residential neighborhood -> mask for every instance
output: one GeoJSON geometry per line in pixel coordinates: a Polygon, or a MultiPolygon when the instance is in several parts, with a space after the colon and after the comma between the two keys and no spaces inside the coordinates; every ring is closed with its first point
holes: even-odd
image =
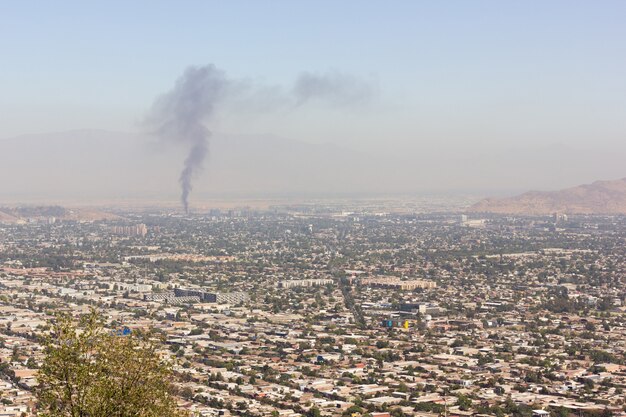
{"type": "Polygon", "coordinates": [[[626,223],[623,217],[600,216],[538,217],[510,217],[493,215],[467,220],[467,215],[387,212],[318,206],[314,207],[278,207],[270,211],[241,209],[185,216],[153,212],[117,212],[118,220],[78,222],[41,220],[0,226],[0,416],[31,416],[37,411],[34,393],[44,351],[41,345],[57,315],[67,313],[77,319],[95,309],[105,318],[106,328],[123,338],[148,333],[159,343],[159,355],[173,365],[178,405],[198,416],[483,416],[487,415],[552,416],[624,416],[626,379],[625,243],[626,223]]]}

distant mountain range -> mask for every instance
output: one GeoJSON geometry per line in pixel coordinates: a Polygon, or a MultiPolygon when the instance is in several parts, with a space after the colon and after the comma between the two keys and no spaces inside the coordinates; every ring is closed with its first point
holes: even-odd
{"type": "MultiPolygon", "coordinates": [[[[615,178],[623,175],[623,161],[626,156],[626,146],[616,144],[584,149],[553,145],[541,147],[519,144],[517,148],[440,143],[423,138],[415,138],[413,151],[391,149],[393,141],[389,141],[390,151],[384,155],[365,152],[328,143],[310,143],[269,135],[249,135],[215,134],[211,139],[208,158],[203,171],[194,179],[191,203],[220,198],[287,198],[413,195],[440,193],[456,193],[497,196],[532,188],[539,184],[542,189],[557,189],[566,184],[582,183],[591,178],[615,178]]],[[[178,179],[187,149],[160,142],[147,134],[88,130],[75,130],[62,132],[36,134],[0,139],[0,206],[10,203],[51,204],[78,206],[99,205],[103,202],[165,202],[176,205],[180,194],[178,179]]],[[[381,132],[381,146],[388,142],[381,132]]]]}
{"type": "MultiPolygon", "coordinates": [[[[151,136],[128,133],[78,130],[58,133],[30,135],[0,140],[0,200],[23,201],[39,197],[62,203],[64,199],[87,202],[98,199],[127,200],[140,199],[157,200],[166,199],[176,201],[180,193],[178,180],[187,149],[160,142],[151,136]]],[[[267,135],[216,135],[210,139],[209,155],[204,168],[194,180],[191,200],[217,195],[231,196],[286,195],[294,193],[300,195],[375,192],[398,192],[410,185],[411,180],[393,161],[329,144],[313,144],[267,135]]]]}
{"type": "Polygon", "coordinates": [[[626,178],[610,181],[597,181],[591,184],[587,184],[561,190],[548,192],[532,191],[513,197],[496,199],[490,198],[481,201],[471,207],[471,211],[478,212],[521,214],[529,214],[533,215],[557,213],[586,214],[626,214],[626,178]]]}

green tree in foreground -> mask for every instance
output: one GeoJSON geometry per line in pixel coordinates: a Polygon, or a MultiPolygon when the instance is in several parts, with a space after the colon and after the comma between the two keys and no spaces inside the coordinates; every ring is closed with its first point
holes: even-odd
{"type": "Polygon", "coordinates": [[[152,344],[136,335],[126,336],[115,336],[103,328],[102,321],[97,312],[93,311],[83,318],[77,326],[69,316],[60,316],[53,325],[53,329],[45,344],[46,355],[38,374],[39,385],[37,392],[39,416],[51,417],[156,417],[185,416],[183,412],[177,410],[175,399],[171,396],[171,369],[168,364],[161,360],[152,344]]]}

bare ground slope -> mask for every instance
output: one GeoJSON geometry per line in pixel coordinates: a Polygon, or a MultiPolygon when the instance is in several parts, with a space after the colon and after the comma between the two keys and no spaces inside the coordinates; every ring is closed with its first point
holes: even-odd
{"type": "Polygon", "coordinates": [[[481,201],[470,208],[475,212],[482,212],[516,214],[549,214],[555,212],[577,214],[626,214],[626,178],[609,181],[597,181],[591,184],[587,184],[556,191],[531,191],[514,197],[497,199],[489,198],[481,201]]]}

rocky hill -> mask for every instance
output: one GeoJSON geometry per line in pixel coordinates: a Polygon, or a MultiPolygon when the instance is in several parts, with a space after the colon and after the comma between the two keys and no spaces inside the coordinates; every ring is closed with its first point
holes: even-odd
{"type": "Polygon", "coordinates": [[[573,214],[626,214],[626,178],[609,181],[597,181],[591,184],[587,184],[556,191],[531,191],[514,197],[497,199],[489,198],[481,201],[470,208],[473,212],[481,212],[519,214],[529,214],[534,215],[556,213],[554,212],[573,214]]]}
{"type": "Polygon", "coordinates": [[[55,220],[64,221],[83,221],[83,222],[121,219],[117,215],[92,209],[65,208],[58,206],[22,206],[20,207],[0,207],[0,224],[13,224],[24,223],[30,221],[42,221],[54,218],[55,220]]]}

